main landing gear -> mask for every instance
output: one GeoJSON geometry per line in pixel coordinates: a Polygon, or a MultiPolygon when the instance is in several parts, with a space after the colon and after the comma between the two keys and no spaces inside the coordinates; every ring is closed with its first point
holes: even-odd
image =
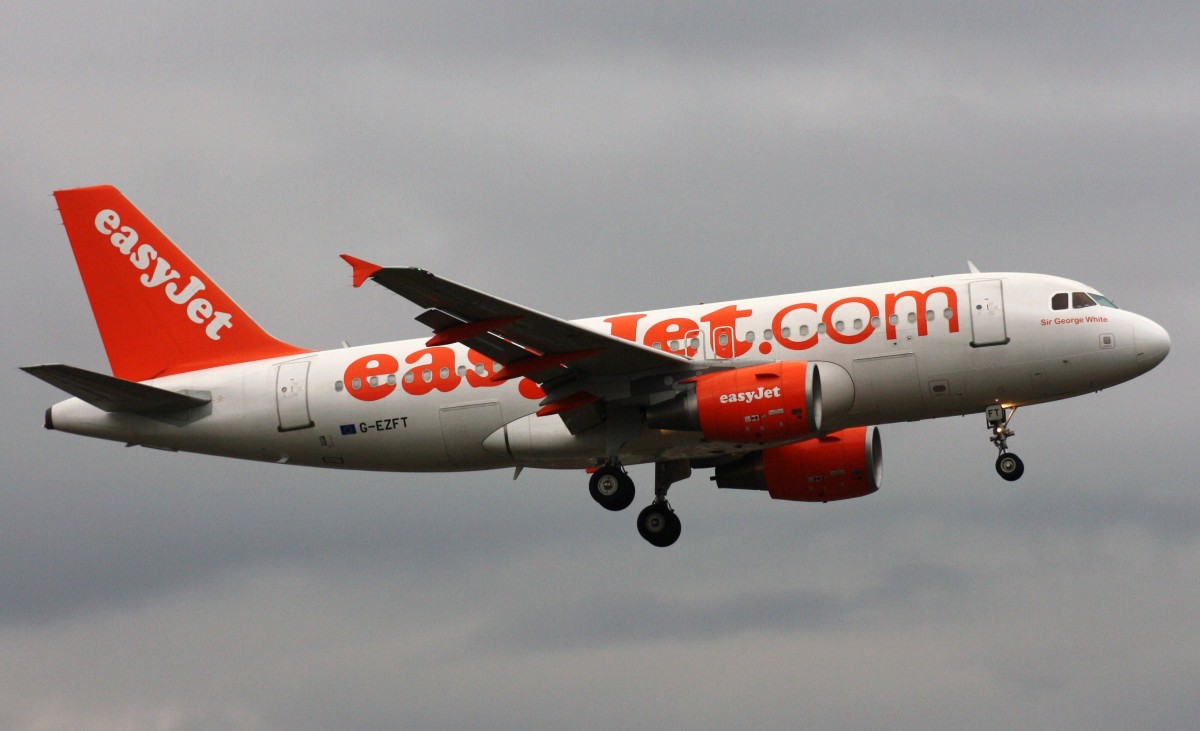
{"type": "Polygon", "coordinates": [[[1015,435],[1008,426],[1016,411],[1016,406],[1010,410],[1000,405],[987,406],[985,413],[987,424],[993,435],[989,440],[999,449],[999,455],[995,464],[996,471],[1004,479],[1008,481],[1015,481],[1023,475],[1024,467],[1022,460],[1015,454],[1008,452],[1007,445],[1007,438],[1015,435]]]}
{"type": "MultiPolygon", "coordinates": [[[[656,547],[667,547],[676,542],[681,534],[681,522],[667,500],[666,495],[670,485],[691,476],[691,466],[687,460],[673,460],[655,463],[655,497],[653,502],[639,513],[637,520],[638,531],[643,538],[656,547]]],[[[635,489],[633,481],[619,464],[615,461],[596,470],[590,479],[589,490],[593,498],[602,506],[609,510],[618,511],[627,508],[634,499],[635,489]]]]}
{"type": "Polygon", "coordinates": [[[656,547],[667,547],[676,542],[681,534],[681,522],[666,499],[667,492],[672,483],[688,478],[691,473],[690,463],[686,460],[672,460],[655,463],[655,498],[651,505],[642,510],[638,517],[638,531],[643,538],[656,547]]]}
{"type": "Polygon", "coordinates": [[[628,507],[635,498],[635,487],[633,481],[619,464],[613,463],[602,467],[592,474],[589,484],[589,491],[592,497],[604,508],[611,511],[621,511],[628,507]]]}

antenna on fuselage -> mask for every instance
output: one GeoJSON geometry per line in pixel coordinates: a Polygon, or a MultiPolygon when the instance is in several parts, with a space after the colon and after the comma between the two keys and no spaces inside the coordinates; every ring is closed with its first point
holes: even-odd
{"type": "Polygon", "coordinates": [[[969,272],[973,274],[979,274],[980,271],[973,262],[969,260],[968,263],[969,268],[969,272]]]}

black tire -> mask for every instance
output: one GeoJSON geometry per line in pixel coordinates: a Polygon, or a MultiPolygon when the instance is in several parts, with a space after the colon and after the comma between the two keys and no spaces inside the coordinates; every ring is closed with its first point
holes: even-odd
{"type": "Polygon", "coordinates": [[[663,504],[653,504],[642,510],[638,517],[638,532],[647,541],[657,547],[666,547],[675,543],[681,535],[681,522],[677,515],[670,508],[663,504]]]}
{"type": "Polygon", "coordinates": [[[670,523],[669,530],[669,540],[667,545],[673,545],[680,537],[682,528],[680,519],[674,511],[669,511],[668,514],[670,523]]]}
{"type": "Polygon", "coordinates": [[[592,474],[589,483],[589,491],[594,500],[607,510],[614,511],[621,511],[628,507],[635,498],[636,492],[633,480],[619,468],[610,466],[601,468],[592,474]]]}
{"type": "Polygon", "coordinates": [[[1007,481],[1016,481],[1023,475],[1024,467],[1022,460],[1014,454],[1010,453],[1002,453],[998,458],[995,465],[998,474],[1007,481]]]}

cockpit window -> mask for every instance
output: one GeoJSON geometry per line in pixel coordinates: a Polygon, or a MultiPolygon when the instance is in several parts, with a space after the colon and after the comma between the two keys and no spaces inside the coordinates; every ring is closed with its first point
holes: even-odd
{"type": "Polygon", "coordinates": [[[1076,309],[1089,307],[1098,305],[1118,309],[1112,301],[1102,295],[1096,293],[1074,292],[1060,292],[1052,295],[1051,304],[1053,310],[1064,310],[1069,308],[1076,309]]]}
{"type": "Polygon", "coordinates": [[[1087,294],[1083,292],[1072,292],[1072,308],[1076,309],[1088,307],[1096,305],[1096,302],[1087,294]]]}

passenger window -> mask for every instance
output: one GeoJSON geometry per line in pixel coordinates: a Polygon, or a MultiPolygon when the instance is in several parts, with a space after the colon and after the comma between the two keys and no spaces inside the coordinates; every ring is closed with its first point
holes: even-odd
{"type": "Polygon", "coordinates": [[[339,380],[334,383],[335,392],[340,392],[344,390],[344,386],[343,381],[339,380]]]}
{"type": "Polygon", "coordinates": [[[729,345],[729,335],[726,331],[721,331],[718,336],[718,344],[723,347],[729,345]]]}
{"type": "Polygon", "coordinates": [[[772,338],[772,334],[771,330],[768,329],[763,331],[763,339],[767,341],[771,340],[772,338]]]}
{"type": "Polygon", "coordinates": [[[863,322],[861,318],[856,318],[853,323],[853,327],[855,331],[861,331],[863,328],[863,322]]]}
{"type": "Polygon", "coordinates": [[[916,312],[910,312],[907,316],[907,321],[911,324],[917,321],[916,312]]]}
{"type": "Polygon", "coordinates": [[[1064,292],[1053,294],[1051,302],[1053,310],[1065,310],[1068,306],[1068,293],[1064,292]]]}
{"type": "Polygon", "coordinates": [[[781,329],[781,336],[784,338],[790,338],[791,332],[789,327],[786,326],[781,329]]]}
{"type": "Polygon", "coordinates": [[[749,331],[746,333],[745,340],[746,342],[750,343],[754,342],[755,338],[755,331],[749,331]]]}
{"type": "Polygon", "coordinates": [[[927,310],[925,314],[925,318],[927,322],[932,322],[935,318],[935,314],[933,310],[927,310]]]}

